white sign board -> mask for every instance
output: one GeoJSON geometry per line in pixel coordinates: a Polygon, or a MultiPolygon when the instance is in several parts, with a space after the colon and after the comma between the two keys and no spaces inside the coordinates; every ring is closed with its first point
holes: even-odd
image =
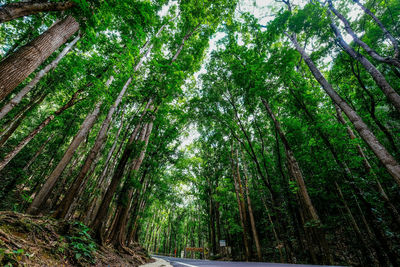
{"type": "Polygon", "coordinates": [[[225,247],[226,245],[226,241],[224,240],[219,240],[219,243],[220,247],[225,247]]]}

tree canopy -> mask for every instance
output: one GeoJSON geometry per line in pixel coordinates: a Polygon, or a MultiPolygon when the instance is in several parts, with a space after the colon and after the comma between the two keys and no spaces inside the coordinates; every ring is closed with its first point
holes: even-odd
{"type": "Polygon", "coordinates": [[[346,0],[326,1],[285,0],[267,1],[197,0],[23,1],[0,1],[0,180],[0,209],[81,223],[89,228],[91,237],[100,245],[112,245],[116,250],[126,251],[138,244],[150,252],[184,257],[231,260],[366,266],[398,266],[400,262],[400,47],[400,2],[395,0],[346,0]]]}

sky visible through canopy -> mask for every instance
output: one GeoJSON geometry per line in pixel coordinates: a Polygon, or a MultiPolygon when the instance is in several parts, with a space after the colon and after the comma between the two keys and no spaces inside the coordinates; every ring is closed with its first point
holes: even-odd
{"type": "MultiPolygon", "coordinates": [[[[247,12],[251,14],[256,17],[261,25],[265,25],[274,18],[273,16],[275,10],[279,10],[283,7],[283,3],[278,1],[272,0],[241,0],[238,6],[235,14],[236,18],[240,18],[241,14],[247,12]]],[[[210,55],[212,51],[218,49],[218,41],[222,39],[226,34],[220,31],[218,31],[209,42],[210,44],[207,56],[203,63],[201,70],[194,75],[198,83],[199,81],[199,76],[207,71],[204,67],[208,61],[210,55]]],[[[187,134],[182,135],[181,140],[182,143],[180,147],[182,149],[191,144],[194,140],[200,136],[194,125],[190,125],[187,130],[187,134]]],[[[354,5],[352,5],[352,9],[349,13],[351,19],[353,20],[357,18],[361,14],[361,10],[354,5]]],[[[343,31],[343,36],[346,42],[351,42],[352,39],[350,35],[344,32],[343,31]]],[[[304,1],[295,0],[290,2],[296,5],[300,5],[304,4],[304,1]]],[[[331,60],[331,57],[326,57],[325,61],[328,62],[331,60]]],[[[165,8],[163,11],[164,12],[168,11],[165,8]]],[[[308,48],[312,51],[312,46],[308,48]]]]}

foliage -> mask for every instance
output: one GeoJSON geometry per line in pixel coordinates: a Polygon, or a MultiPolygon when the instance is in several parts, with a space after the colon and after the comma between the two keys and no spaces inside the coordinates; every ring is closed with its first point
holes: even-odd
{"type": "MultiPolygon", "coordinates": [[[[388,266],[400,264],[399,194],[394,175],[384,165],[398,166],[400,159],[400,113],[386,96],[399,94],[400,63],[396,49],[400,34],[400,2],[393,0],[369,0],[359,2],[371,11],[375,19],[352,0],[324,1],[253,1],[254,6],[244,5],[249,1],[209,0],[152,1],[130,0],[107,1],[75,0],[75,7],[64,12],[45,12],[23,17],[1,24],[0,33],[2,58],[6,57],[41,34],[59,19],[71,14],[79,21],[81,40],[0,122],[0,159],[6,157],[49,116],[56,115],[1,171],[0,209],[26,211],[45,185],[51,184],[40,208],[42,215],[59,216],[61,209],[72,231],[60,239],[57,253],[62,255],[72,251],[75,264],[94,264],[95,241],[89,236],[90,225],[97,243],[109,243],[117,249],[146,256],[148,251],[179,256],[186,247],[205,248],[210,254],[197,252],[185,256],[245,260],[361,266],[371,265],[388,266]],[[100,113],[90,130],[82,138],[80,128],[97,103],[101,103],[100,113]],[[361,134],[368,129],[345,115],[357,114],[376,138],[373,144],[364,142],[361,134]],[[393,158],[386,161],[378,158],[375,146],[379,142],[393,158]],[[77,92],[79,97],[74,105],[59,114],[54,113],[77,92]],[[98,135],[113,108],[105,137],[99,140],[98,135]],[[339,96],[334,102],[326,92],[327,82],[339,96]],[[66,153],[72,141],[81,137],[82,141],[74,151],[66,153]],[[47,179],[60,163],[62,170],[53,182],[47,179]],[[376,74],[394,90],[389,95],[378,80],[376,74]],[[113,106],[123,87],[127,90],[118,106],[113,106]],[[225,240],[232,251],[221,249],[218,240],[225,240]],[[84,163],[91,162],[76,188],[84,163]],[[70,206],[63,207],[64,200],[72,197],[70,206]],[[348,104],[351,112],[343,110],[344,103],[348,104]],[[113,80],[108,87],[104,85],[112,76],[113,80]]],[[[0,103],[1,108],[38,73],[61,52],[61,46],[33,73],[0,103]]],[[[3,250],[0,257],[11,264],[26,252],[3,250]]],[[[42,228],[23,221],[24,227],[40,234],[42,228]]]]}
{"type": "Polygon", "coordinates": [[[72,225],[74,232],[70,233],[65,237],[68,242],[68,246],[71,250],[77,263],[85,265],[83,264],[87,263],[94,264],[94,252],[98,249],[96,244],[89,234],[90,230],[87,226],[80,222],[73,222],[72,225]]]}

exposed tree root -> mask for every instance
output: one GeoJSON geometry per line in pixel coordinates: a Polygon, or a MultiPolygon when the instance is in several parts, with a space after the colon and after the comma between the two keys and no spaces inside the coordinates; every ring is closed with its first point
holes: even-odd
{"type": "Polygon", "coordinates": [[[149,258],[141,247],[124,248],[119,250],[106,246],[96,246],[91,238],[84,233],[87,229],[84,225],[74,222],[60,221],[50,218],[16,213],[7,211],[0,213],[0,265],[2,266],[9,263],[13,266],[58,266],[62,265],[69,266],[136,266],[148,262],[149,258]]]}

